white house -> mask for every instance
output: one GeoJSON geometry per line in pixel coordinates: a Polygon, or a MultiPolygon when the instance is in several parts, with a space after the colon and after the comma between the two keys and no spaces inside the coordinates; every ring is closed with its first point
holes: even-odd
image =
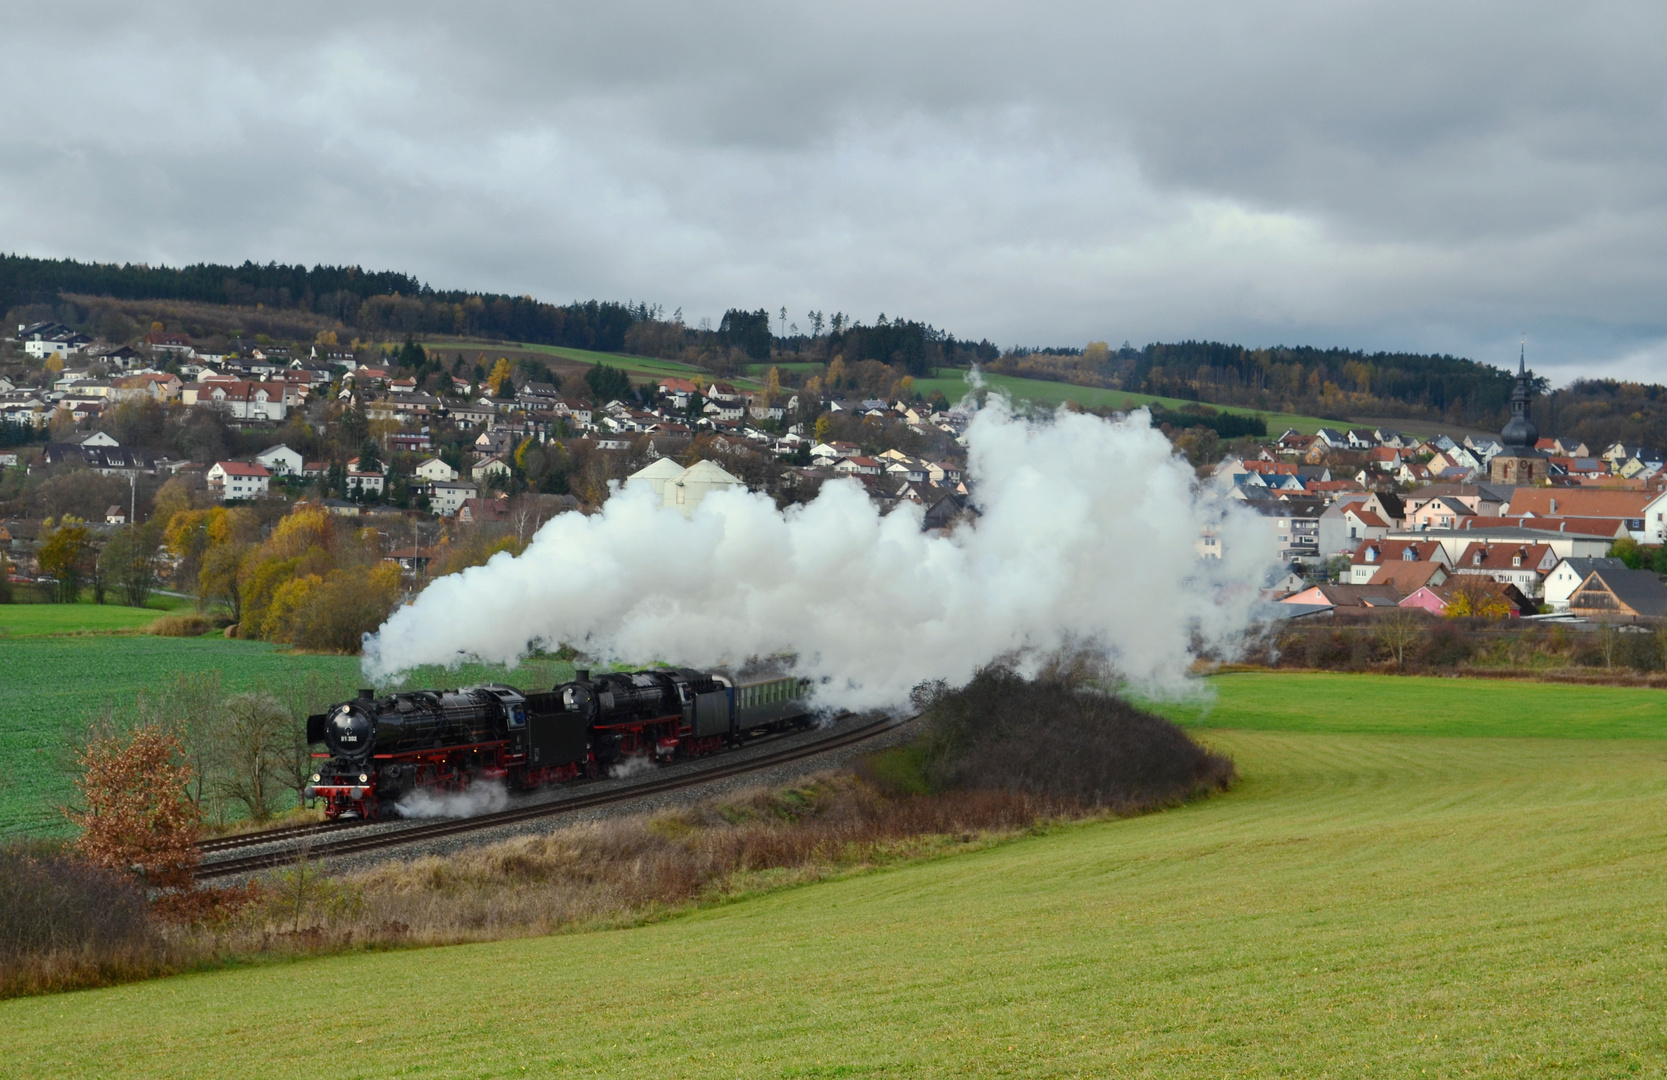
{"type": "Polygon", "coordinates": [[[493,475],[506,476],[510,474],[511,469],[502,459],[495,455],[490,455],[475,463],[471,470],[471,477],[476,480],[481,480],[493,475]]]}
{"type": "Polygon", "coordinates": [[[1625,570],[1625,564],[1618,558],[1607,557],[1563,558],[1546,577],[1543,586],[1543,600],[1556,612],[1566,612],[1569,607],[1569,597],[1594,570],[1625,570]]]}
{"type": "Polygon", "coordinates": [[[287,411],[284,391],[286,384],[237,381],[189,384],[182,388],[182,399],[186,405],[203,405],[223,408],[233,419],[278,421],[284,419],[287,411]]]}
{"type": "Polygon", "coordinates": [[[346,467],[345,486],[350,492],[357,490],[360,494],[382,493],[386,485],[386,467],[379,463],[370,467],[362,467],[360,457],[349,460],[346,467]]]}
{"type": "Polygon", "coordinates": [[[245,462],[221,461],[212,466],[206,474],[208,485],[220,500],[252,498],[265,494],[269,491],[270,473],[263,465],[245,462]]]}
{"type": "Polygon", "coordinates": [[[478,489],[472,482],[455,481],[436,481],[431,484],[430,507],[431,511],[441,516],[451,516],[456,514],[466,501],[478,497],[478,489]]]}
{"type": "Polygon", "coordinates": [[[263,465],[274,475],[298,475],[303,472],[305,463],[302,455],[284,444],[279,444],[256,455],[256,461],[263,465]]]}
{"type": "Polygon", "coordinates": [[[438,457],[426,459],[416,467],[415,475],[431,482],[446,482],[455,481],[458,476],[457,470],[438,457]]]}
{"type": "Polygon", "coordinates": [[[100,431],[91,434],[80,440],[79,445],[86,447],[100,446],[105,447],[116,447],[120,445],[116,439],[106,432],[100,431]]]}

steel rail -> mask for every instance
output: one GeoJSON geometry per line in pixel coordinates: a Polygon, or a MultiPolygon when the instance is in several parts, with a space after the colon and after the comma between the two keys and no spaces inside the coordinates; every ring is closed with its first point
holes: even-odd
{"type": "MultiPolygon", "coordinates": [[[[857,743],[896,727],[913,718],[886,718],[819,740],[741,761],[725,763],[673,776],[659,778],[616,789],[520,807],[474,817],[439,821],[366,836],[350,836],[311,847],[306,853],[307,858],[324,858],[368,852],[483,830],[614,804],[771,768],[857,743]]],[[[194,875],[200,881],[253,873],[296,862],[302,851],[294,847],[200,864],[194,875]]]]}

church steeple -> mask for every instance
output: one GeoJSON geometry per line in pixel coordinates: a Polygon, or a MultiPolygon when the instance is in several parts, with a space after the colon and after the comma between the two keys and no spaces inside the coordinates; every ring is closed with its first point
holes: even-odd
{"type": "Polygon", "coordinates": [[[1511,417],[1501,432],[1501,440],[1508,451],[1533,451],[1538,439],[1537,429],[1529,417],[1529,409],[1533,396],[1531,380],[1525,369],[1525,344],[1519,354],[1519,371],[1511,397],[1511,417]]]}

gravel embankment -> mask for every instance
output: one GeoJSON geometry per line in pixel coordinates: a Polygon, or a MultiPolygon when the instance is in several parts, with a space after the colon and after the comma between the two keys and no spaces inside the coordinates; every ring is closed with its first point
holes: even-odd
{"type": "MultiPolygon", "coordinates": [[[[407,860],[450,853],[497,842],[517,836],[547,834],[573,825],[625,814],[651,813],[718,798],[748,789],[786,785],[808,775],[842,766],[859,756],[907,740],[912,727],[907,723],[857,743],[752,772],[566,814],[431,840],[385,850],[330,857],[325,864],[331,873],[347,873],[390,860],[407,860]]],[[[714,764],[731,764],[814,743],[849,725],[866,722],[868,718],[849,717],[830,727],[766,739],[737,750],[654,769],[653,778],[696,773],[714,764]]],[[[627,789],[646,778],[644,773],[633,777],[573,783],[510,798],[509,802],[493,806],[493,810],[526,805],[555,804],[578,796],[627,789]]],[[[394,819],[353,829],[352,836],[394,833],[420,823],[394,819]]],[[[242,848],[234,852],[238,857],[295,846],[293,840],[242,848]]]]}

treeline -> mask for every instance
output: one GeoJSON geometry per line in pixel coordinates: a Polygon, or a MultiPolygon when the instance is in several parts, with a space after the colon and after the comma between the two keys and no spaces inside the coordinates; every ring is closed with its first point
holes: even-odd
{"type": "Polygon", "coordinates": [[[1595,456],[1615,442],[1661,450],[1667,449],[1667,386],[1615,380],[1588,380],[1582,379],[1537,400],[1534,407],[1534,419],[1542,434],[1574,437],[1584,442],[1595,456]]]}
{"type": "Polygon", "coordinates": [[[1505,422],[1515,374],[1475,361],[1451,356],[1281,346],[1262,350],[1204,340],[1113,349],[1096,342],[1083,349],[1013,350],[988,366],[994,372],[1251,408],[1326,416],[1342,421],[1351,415],[1445,420],[1452,423],[1488,427],[1505,422]]]}
{"type": "Polygon", "coordinates": [[[404,273],[367,271],[355,266],[343,267],[245,263],[237,266],[204,263],[178,268],[128,264],[104,264],[9,255],[0,256],[0,309],[56,304],[63,293],[133,300],[172,300],[251,307],[305,310],[366,332],[389,334],[456,334],[619,352],[632,321],[649,313],[645,306],[593,301],[556,305],[523,296],[435,289],[404,273]]]}

